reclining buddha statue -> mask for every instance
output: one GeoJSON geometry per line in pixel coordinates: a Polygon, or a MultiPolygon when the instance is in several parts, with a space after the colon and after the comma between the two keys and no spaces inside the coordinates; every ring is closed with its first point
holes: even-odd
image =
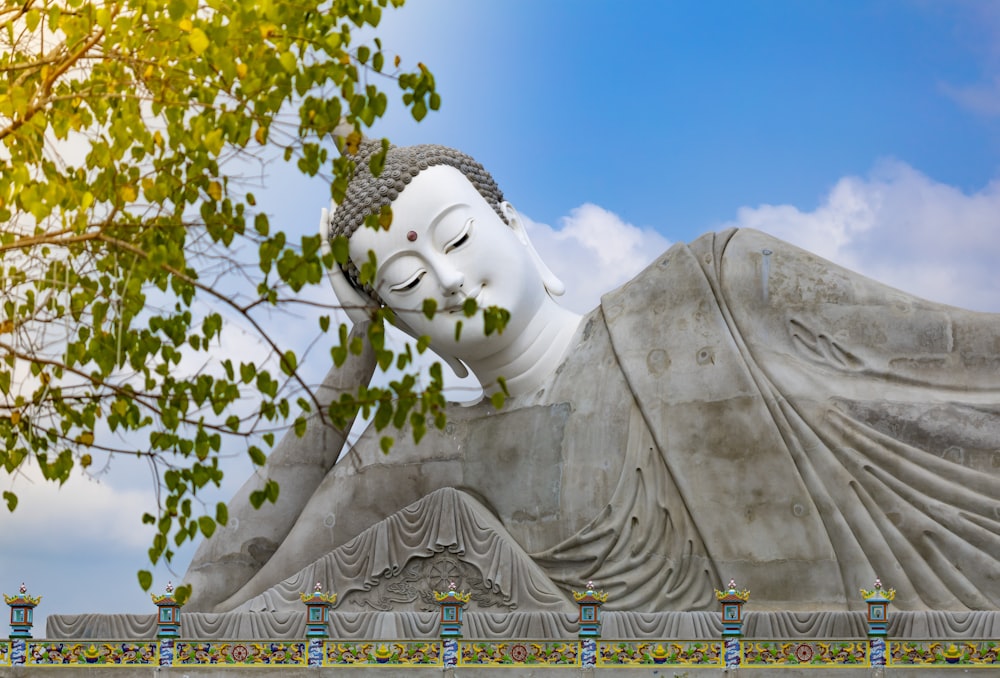
{"type": "MultiPolygon", "coordinates": [[[[459,371],[470,370],[489,395],[503,376],[510,396],[499,410],[485,397],[479,403],[449,406],[444,430],[431,430],[418,442],[404,429],[387,455],[369,429],[338,462],[343,437],[319,425],[279,443],[265,468],[232,500],[230,524],[200,546],[185,579],[195,587],[187,610],[213,612],[293,609],[315,580],[339,591],[341,609],[421,610],[450,579],[472,590],[474,607],[513,610],[572,610],[571,592],[590,580],[609,593],[606,609],[646,612],[715,610],[713,590],[732,577],[751,588],[753,610],[861,610],[858,589],[878,576],[896,589],[896,609],[959,611],[1000,609],[1000,317],[931,303],[862,277],[755,230],[729,230],[674,246],[582,318],[556,303],[563,286],[539,258],[525,233],[524,222],[478,161],[442,146],[391,147],[380,176],[372,176],[366,159],[377,146],[365,141],[345,201],[322,217],[326,237],[348,236],[351,261],[332,275],[337,296],[360,328],[372,307],[388,305],[405,333],[430,337],[430,347],[459,371]],[[511,312],[503,333],[484,333],[481,311],[469,319],[460,311],[467,299],[511,312]],[[246,496],[266,478],[280,480],[278,504],[251,511],[246,496]],[[365,217],[391,205],[393,220],[387,231],[365,228],[365,217]],[[371,251],[378,262],[375,277],[362,285],[355,262],[367,261],[371,251]],[[435,299],[437,310],[430,319],[422,313],[424,299],[435,299]]],[[[366,352],[326,378],[329,398],[370,378],[373,358],[366,352]]]]}

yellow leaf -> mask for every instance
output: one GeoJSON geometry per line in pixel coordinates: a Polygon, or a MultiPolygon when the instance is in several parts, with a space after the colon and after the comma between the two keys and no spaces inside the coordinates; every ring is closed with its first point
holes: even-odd
{"type": "Polygon", "coordinates": [[[214,155],[220,154],[224,144],[223,131],[221,128],[216,128],[206,134],[202,138],[202,144],[204,148],[214,155]]]}
{"type": "Polygon", "coordinates": [[[149,64],[145,69],[143,73],[143,79],[147,79],[151,78],[154,72],[153,64],[149,64]]]}
{"type": "Polygon", "coordinates": [[[77,441],[82,445],[89,446],[93,444],[94,440],[94,434],[91,432],[84,432],[78,437],[77,441]]]}
{"type": "Polygon", "coordinates": [[[120,188],[119,195],[124,202],[132,202],[136,200],[138,196],[138,192],[136,186],[129,184],[131,185],[126,185],[120,188]]]}
{"type": "Polygon", "coordinates": [[[13,332],[15,325],[13,320],[8,319],[0,322],[0,334],[8,333],[13,332]]]}
{"type": "Polygon", "coordinates": [[[397,54],[394,59],[394,63],[395,67],[399,68],[401,61],[401,57],[397,54]]]}
{"type": "Polygon", "coordinates": [[[184,18],[179,22],[178,26],[181,31],[186,32],[190,32],[193,27],[192,21],[188,18],[184,18]]]}
{"type": "Polygon", "coordinates": [[[10,416],[11,424],[15,426],[18,425],[21,419],[21,414],[19,410],[14,410],[10,416]]]}
{"type": "Polygon", "coordinates": [[[340,57],[339,58],[340,63],[344,65],[346,65],[350,64],[350,55],[346,53],[342,53],[340,57]]]}
{"type": "Polygon", "coordinates": [[[262,24],[259,28],[260,34],[263,39],[268,39],[277,29],[276,25],[271,24],[262,24]]]}
{"type": "Polygon", "coordinates": [[[357,153],[359,148],[360,143],[362,140],[362,135],[357,130],[353,130],[345,139],[345,149],[349,155],[353,155],[357,153]]]}
{"type": "Polygon", "coordinates": [[[158,130],[154,132],[153,139],[154,143],[157,147],[162,148],[164,144],[164,139],[162,133],[158,130]]]}
{"type": "Polygon", "coordinates": [[[245,78],[248,72],[248,66],[244,63],[239,63],[236,67],[236,73],[239,78],[245,78]]]}
{"type": "Polygon", "coordinates": [[[88,468],[92,463],[92,458],[90,454],[85,454],[81,456],[79,463],[82,468],[88,468]]]}
{"type": "Polygon", "coordinates": [[[293,53],[291,51],[280,54],[279,61],[284,69],[289,73],[294,73],[298,64],[296,59],[293,53]]]}
{"type": "Polygon", "coordinates": [[[193,28],[188,38],[189,44],[194,52],[199,55],[205,52],[209,45],[209,41],[208,38],[202,30],[198,28],[193,28]]]}
{"type": "Polygon", "coordinates": [[[143,191],[148,192],[152,190],[154,186],[153,180],[149,177],[144,177],[141,182],[143,191]]]}
{"type": "Polygon", "coordinates": [[[267,130],[263,127],[258,127],[256,131],[254,136],[256,141],[262,145],[266,143],[267,135],[267,130]]]}
{"type": "Polygon", "coordinates": [[[207,190],[209,195],[213,200],[217,201],[221,200],[222,196],[222,188],[221,184],[217,181],[212,181],[209,185],[207,190]]]}

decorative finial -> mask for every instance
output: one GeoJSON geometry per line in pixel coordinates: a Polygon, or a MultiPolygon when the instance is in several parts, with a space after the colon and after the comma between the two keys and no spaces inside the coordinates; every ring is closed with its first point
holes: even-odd
{"type": "Polygon", "coordinates": [[[20,585],[19,589],[19,593],[23,595],[27,593],[27,589],[26,585],[23,581],[20,585]]]}
{"type": "Polygon", "coordinates": [[[418,235],[416,231],[412,230],[410,230],[407,234],[407,240],[411,242],[415,242],[418,238],[418,235]]]}
{"type": "Polygon", "coordinates": [[[872,590],[860,589],[861,595],[867,600],[880,600],[893,601],[896,593],[895,589],[884,589],[880,578],[876,577],[872,590]]]}
{"type": "Polygon", "coordinates": [[[455,582],[454,581],[450,581],[449,584],[449,590],[453,591],[456,590],[457,586],[455,582]]]}
{"type": "Polygon", "coordinates": [[[165,590],[168,594],[172,593],[174,590],[174,588],[171,581],[168,580],[168,584],[166,585],[165,590]]]}
{"type": "Polygon", "coordinates": [[[317,594],[322,592],[322,583],[317,581],[314,586],[314,590],[317,594]]]}
{"type": "Polygon", "coordinates": [[[591,580],[586,583],[586,590],[582,592],[573,591],[572,593],[575,601],[578,603],[592,603],[596,602],[602,604],[606,602],[608,598],[608,593],[603,591],[597,591],[595,582],[591,580]]]}
{"type": "Polygon", "coordinates": [[[744,603],[748,601],[750,596],[750,589],[738,589],[735,579],[731,578],[725,591],[715,590],[717,600],[724,603],[740,601],[744,603]]]}

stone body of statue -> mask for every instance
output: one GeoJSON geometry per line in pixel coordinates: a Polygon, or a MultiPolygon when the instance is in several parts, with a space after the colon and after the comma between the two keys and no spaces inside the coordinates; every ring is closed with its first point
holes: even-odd
{"type": "MultiPolygon", "coordinates": [[[[535,254],[516,213],[477,162],[448,148],[393,148],[378,180],[368,174],[364,146],[346,202],[324,218],[323,230],[349,235],[352,260],[363,261],[374,250],[380,267],[372,285],[363,289],[352,266],[334,276],[339,298],[361,321],[366,304],[389,304],[406,332],[430,336],[436,352],[474,373],[488,392],[503,375],[513,395],[499,412],[487,402],[449,408],[447,428],[429,432],[417,445],[405,429],[385,456],[373,430],[360,437],[353,453],[334,464],[339,446],[310,437],[285,440],[264,471],[283,482],[279,506],[254,513],[246,509],[246,488],[229,509],[238,520],[201,545],[186,578],[196,589],[187,609],[220,612],[298,609],[297,594],[319,580],[341,593],[340,609],[431,610],[429,591],[457,577],[480,608],[572,611],[570,590],[591,579],[610,593],[608,609],[647,611],[715,609],[713,589],[732,576],[752,590],[754,610],[858,610],[864,606],[857,590],[879,576],[896,589],[899,610],[997,610],[1000,606],[1000,318],[923,301],[847,271],[757,231],[726,231],[671,249],[582,318],[555,303],[561,286],[535,254]],[[506,332],[488,336],[456,310],[468,298],[512,312],[506,332]],[[388,232],[358,226],[383,204],[392,204],[394,220],[388,232]],[[436,299],[439,312],[428,320],[420,311],[424,298],[436,299]],[[455,322],[466,320],[460,343],[455,341],[455,322]]],[[[365,380],[371,369],[361,356],[346,373],[365,380]]]]}

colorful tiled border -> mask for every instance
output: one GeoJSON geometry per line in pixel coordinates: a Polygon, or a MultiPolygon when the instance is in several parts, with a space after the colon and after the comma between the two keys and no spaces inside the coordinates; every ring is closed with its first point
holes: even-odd
{"type": "Polygon", "coordinates": [[[937,668],[954,665],[969,667],[1000,667],[1000,640],[972,640],[955,642],[936,640],[889,640],[887,666],[898,666],[937,668]]]}
{"type": "Polygon", "coordinates": [[[78,666],[83,665],[112,666],[159,665],[159,649],[157,641],[143,641],[137,642],[92,640],[81,642],[39,641],[27,640],[26,644],[25,665],[32,666],[78,666]]]}
{"type": "Polygon", "coordinates": [[[870,667],[870,662],[868,654],[869,644],[867,640],[845,640],[807,641],[790,639],[769,641],[747,640],[742,642],[742,657],[741,666],[746,667],[760,666],[789,667],[831,667],[836,666],[859,667],[870,667]]]}
{"type": "MultiPolygon", "coordinates": [[[[112,667],[161,664],[161,648],[174,644],[165,661],[175,666],[219,665],[257,667],[307,666],[309,642],[297,641],[89,641],[0,640],[0,665],[112,667]]],[[[581,667],[586,647],[597,656],[587,662],[598,667],[723,667],[723,641],[714,640],[664,640],[640,641],[591,639],[586,641],[509,640],[505,641],[455,640],[457,665],[468,667],[581,667]]],[[[749,640],[738,640],[740,665],[746,668],[838,668],[863,668],[871,666],[868,640],[749,640]]],[[[371,641],[314,640],[317,656],[312,665],[351,667],[444,667],[444,641],[375,640],[371,641]]],[[[938,668],[1000,668],[1000,640],[916,640],[888,640],[885,654],[887,667],[938,668]]]]}
{"type": "Polygon", "coordinates": [[[383,666],[416,667],[424,666],[439,667],[443,666],[442,649],[442,641],[419,641],[380,640],[363,642],[345,641],[328,641],[324,643],[322,666],[383,666]]]}
{"type": "Polygon", "coordinates": [[[459,645],[458,666],[509,666],[528,665],[540,667],[569,667],[581,666],[581,643],[577,641],[520,640],[510,641],[460,640],[459,645]]]}
{"type": "Polygon", "coordinates": [[[307,666],[308,659],[306,642],[300,641],[214,641],[202,642],[175,640],[173,666],[208,665],[248,666],[256,667],[271,666],[307,666]]]}
{"type": "Polygon", "coordinates": [[[632,666],[648,666],[723,667],[722,641],[681,640],[667,641],[648,641],[598,640],[597,645],[596,667],[611,666],[619,667],[632,666]]]}

